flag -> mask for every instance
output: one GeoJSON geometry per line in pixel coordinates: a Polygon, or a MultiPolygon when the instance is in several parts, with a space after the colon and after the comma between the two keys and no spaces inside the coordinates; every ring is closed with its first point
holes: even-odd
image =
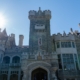
{"type": "Polygon", "coordinates": [[[42,38],[40,38],[42,37],[38,38],[38,45],[41,46],[42,44],[42,38]]]}

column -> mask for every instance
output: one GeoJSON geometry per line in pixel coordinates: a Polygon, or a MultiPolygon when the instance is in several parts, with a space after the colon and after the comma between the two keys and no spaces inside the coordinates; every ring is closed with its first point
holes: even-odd
{"type": "Polygon", "coordinates": [[[24,72],[23,75],[24,73],[22,80],[27,80],[27,77],[26,70],[22,72],[24,72]]]}
{"type": "Polygon", "coordinates": [[[61,47],[61,41],[59,43],[60,45],[60,49],[61,47]]]}
{"type": "Polygon", "coordinates": [[[64,70],[63,58],[62,54],[61,52],[61,57],[62,69],[64,70]]]}
{"type": "Polygon", "coordinates": [[[55,71],[53,75],[54,80],[57,80],[57,78],[55,74],[55,71]]]}
{"type": "Polygon", "coordinates": [[[6,80],[10,80],[11,70],[9,69],[8,75],[8,79],[6,80]]]}
{"type": "Polygon", "coordinates": [[[53,66],[52,68],[52,72],[51,70],[52,76],[52,80],[57,80],[57,77],[55,73],[56,73],[56,68],[55,70],[53,66]]]}
{"type": "Polygon", "coordinates": [[[73,57],[75,69],[76,69],[76,66],[75,57],[73,53],[73,57]]]}
{"type": "Polygon", "coordinates": [[[18,80],[20,80],[21,74],[21,69],[19,69],[18,80]]]}

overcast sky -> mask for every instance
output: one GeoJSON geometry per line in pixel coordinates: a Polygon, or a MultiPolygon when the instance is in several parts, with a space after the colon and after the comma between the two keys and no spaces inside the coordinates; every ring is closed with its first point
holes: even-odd
{"type": "Polygon", "coordinates": [[[38,11],[38,10],[40,6],[42,10],[47,10],[45,9],[49,10],[47,9],[51,10],[51,12],[52,16],[50,26],[51,24],[51,34],[58,33],[58,32],[63,33],[64,30],[67,34],[70,30],[70,28],[73,28],[73,30],[79,30],[80,32],[80,29],[78,25],[79,22],[80,24],[80,0],[0,0],[0,13],[1,13],[5,16],[8,21],[6,25],[5,25],[8,35],[12,33],[14,33],[16,37],[15,36],[16,40],[16,44],[18,45],[19,38],[19,34],[23,34],[24,36],[24,45],[28,45],[29,41],[29,28],[30,23],[28,18],[28,14],[29,10],[34,10],[38,11]]]}

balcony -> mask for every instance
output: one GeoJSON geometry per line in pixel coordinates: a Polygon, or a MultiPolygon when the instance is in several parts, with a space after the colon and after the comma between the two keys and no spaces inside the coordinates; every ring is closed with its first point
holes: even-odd
{"type": "Polygon", "coordinates": [[[80,75],[80,70],[58,70],[58,76],[61,77],[79,77],[80,75]]]}
{"type": "Polygon", "coordinates": [[[12,68],[17,68],[21,67],[21,63],[15,63],[5,64],[1,63],[3,64],[0,64],[0,68],[3,69],[7,69],[11,67],[12,68]]]}
{"type": "Polygon", "coordinates": [[[0,68],[2,69],[6,69],[9,68],[9,64],[0,64],[0,68]]]}
{"type": "Polygon", "coordinates": [[[10,66],[12,68],[17,68],[21,67],[21,63],[11,63],[10,66]]]}

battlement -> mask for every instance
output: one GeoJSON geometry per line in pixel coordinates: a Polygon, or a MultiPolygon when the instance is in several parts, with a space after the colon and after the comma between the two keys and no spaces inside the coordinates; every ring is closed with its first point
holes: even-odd
{"type": "Polygon", "coordinates": [[[49,19],[51,18],[51,11],[50,10],[46,10],[42,11],[40,7],[38,11],[32,10],[29,11],[29,19],[44,19],[42,18],[46,19],[44,18],[49,19]]]}
{"type": "Polygon", "coordinates": [[[53,38],[56,40],[66,40],[64,41],[69,40],[73,40],[71,41],[75,40],[74,35],[70,33],[66,34],[67,33],[60,34],[62,33],[56,33],[58,34],[53,34],[52,37],[53,38]]]}
{"type": "Polygon", "coordinates": [[[45,10],[44,13],[45,11],[45,15],[51,15],[51,11],[49,10],[45,10]]]}
{"type": "Polygon", "coordinates": [[[15,39],[15,33],[14,35],[12,32],[11,37],[15,39]]]}
{"type": "Polygon", "coordinates": [[[31,15],[35,16],[36,12],[37,11],[31,10],[29,11],[29,15],[31,15]]]}

